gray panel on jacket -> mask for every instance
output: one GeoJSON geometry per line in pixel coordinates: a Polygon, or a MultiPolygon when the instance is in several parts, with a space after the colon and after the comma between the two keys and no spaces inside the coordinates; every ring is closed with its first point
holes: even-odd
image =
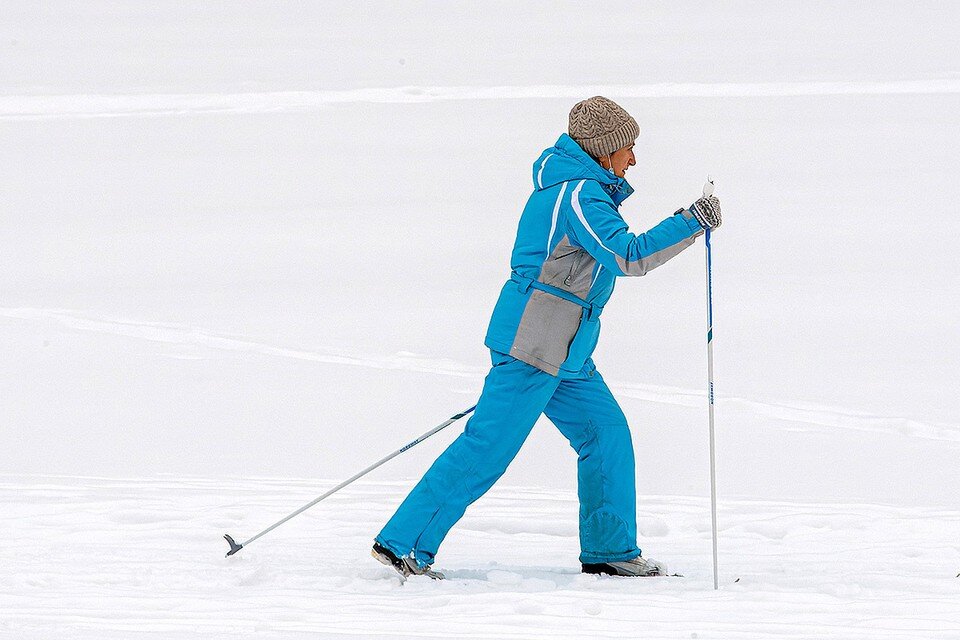
{"type": "Polygon", "coordinates": [[[628,276],[643,276],[651,270],[663,264],[680,253],[686,248],[694,244],[696,236],[691,236],[675,244],[636,261],[627,261],[618,255],[616,258],[619,268],[628,276]]]}
{"type": "Polygon", "coordinates": [[[593,257],[585,250],[570,243],[568,236],[564,235],[551,254],[543,264],[538,281],[567,291],[580,298],[586,300],[593,280],[593,270],[596,263],[593,257]]]}
{"type": "Polygon", "coordinates": [[[581,321],[582,309],[579,305],[539,290],[533,290],[522,315],[510,354],[515,358],[553,375],[557,375],[561,364],[566,360],[570,344],[577,332],[581,321]]]}

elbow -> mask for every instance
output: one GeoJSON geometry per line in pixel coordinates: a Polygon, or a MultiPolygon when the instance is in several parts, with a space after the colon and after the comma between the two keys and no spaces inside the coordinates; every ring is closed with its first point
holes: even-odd
{"type": "Polygon", "coordinates": [[[620,275],[630,277],[645,276],[652,268],[650,261],[646,258],[641,258],[640,259],[628,261],[617,256],[617,265],[620,271],[620,275]]]}
{"type": "Polygon", "coordinates": [[[695,241],[695,237],[691,236],[685,240],[665,248],[641,257],[633,261],[625,261],[620,265],[622,270],[626,275],[637,276],[645,275],[677,255],[684,249],[689,246],[695,241]]]}

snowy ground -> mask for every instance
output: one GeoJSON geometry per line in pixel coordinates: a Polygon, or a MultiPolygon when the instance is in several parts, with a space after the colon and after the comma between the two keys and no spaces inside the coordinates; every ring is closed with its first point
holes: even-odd
{"type": "Polygon", "coordinates": [[[417,637],[960,638],[960,419],[956,398],[960,382],[960,218],[952,210],[960,160],[960,58],[956,44],[960,8],[950,3],[708,3],[493,3],[205,3],[9,2],[0,14],[0,638],[417,637]],[[624,218],[639,230],[695,199],[707,173],[715,174],[726,221],[714,244],[715,334],[722,590],[711,589],[705,393],[703,254],[700,244],[646,278],[621,282],[607,310],[596,360],[629,417],[637,450],[642,547],[687,577],[639,582],[590,578],[576,574],[575,456],[549,423],[540,424],[498,487],[471,509],[439,553],[448,582],[399,581],[367,556],[372,537],[435,455],[456,435],[453,427],[227,561],[221,534],[249,535],[476,400],[488,362],[481,338],[507,266],[517,216],[530,190],[530,162],[563,131],[571,103],[598,92],[634,112],[643,129],[624,218]]]}
{"type": "Polygon", "coordinates": [[[439,564],[447,573],[446,582],[414,577],[402,585],[396,574],[368,557],[370,533],[403,495],[402,484],[368,482],[352,487],[227,560],[219,531],[248,534],[323,491],[329,483],[290,480],[116,480],[60,477],[30,480],[0,478],[0,511],[5,533],[0,638],[226,638],[231,637],[534,638],[640,637],[647,638],[957,638],[960,625],[958,594],[960,511],[853,504],[725,501],[720,513],[723,546],[722,591],[711,589],[709,507],[705,500],[674,496],[642,496],[639,527],[648,549],[686,577],[642,580],[601,578],[577,573],[576,498],[568,493],[531,489],[495,489],[468,514],[447,541],[439,564]]]}

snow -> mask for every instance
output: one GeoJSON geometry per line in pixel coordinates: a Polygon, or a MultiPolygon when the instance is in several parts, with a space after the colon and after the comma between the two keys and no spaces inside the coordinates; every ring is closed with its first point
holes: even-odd
{"type": "Polygon", "coordinates": [[[954,5],[754,4],[677,8],[674,3],[499,3],[495,6],[380,2],[297,5],[144,4],[5,2],[0,32],[0,498],[0,638],[441,637],[960,638],[960,494],[959,333],[960,218],[950,210],[960,158],[960,60],[954,40],[960,12],[954,5]],[[637,451],[641,547],[686,577],[641,581],[603,579],[577,574],[575,454],[545,420],[497,487],[470,509],[437,556],[447,582],[400,581],[368,555],[372,536],[461,425],[452,426],[227,560],[225,532],[243,540],[475,401],[488,363],[481,336],[505,275],[518,213],[530,189],[530,163],[563,130],[572,101],[597,93],[610,96],[636,115],[643,130],[624,215],[633,228],[648,226],[697,197],[707,173],[714,175],[726,222],[713,241],[721,590],[712,590],[705,381],[703,245],[699,244],[644,279],[621,282],[607,310],[596,360],[631,422],[637,451]]]}
{"type": "Polygon", "coordinates": [[[738,500],[724,500],[720,513],[723,565],[722,590],[712,589],[708,501],[684,496],[643,496],[638,527],[649,548],[669,550],[669,563],[685,576],[639,580],[603,578],[579,574],[575,495],[531,488],[496,488],[472,508],[445,543],[442,564],[448,578],[440,583],[417,576],[402,583],[396,573],[369,558],[369,534],[404,495],[406,483],[369,481],[353,485],[225,561],[226,543],[214,544],[211,531],[252,532],[324,491],[330,484],[289,479],[170,479],[34,478],[25,485],[22,477],[0,479],[0,509],[7,524],[4,609],[0,632],[4,637],[42,638],[53,628],[61,638],[363,637],[406,638],[548,637],[741,638],[957,638],[960,616],[956,603],[960,511],[917,507],[738,500]]]}

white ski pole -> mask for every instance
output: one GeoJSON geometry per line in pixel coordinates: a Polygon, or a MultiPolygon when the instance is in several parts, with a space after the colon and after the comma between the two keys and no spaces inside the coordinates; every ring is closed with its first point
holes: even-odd
{"type": "Polygon", "coordinates": [[[240,544],[229,533],[223,536],[230,548],[226,555],[228,557],[235,554],[249,544],[303,512],[392,459],[447,427],[454,422],[473,412],[477,405],[475,405],[457,414],[400,448],[347,479],[310,502],[240,544]]]}
{"type": "MultiPolygon", "coordinates": [[[[707,310],[707,353],[708,387],[709,441],[711,493],[712,538],[714,589],[719,589],[718,565],[718,535],[717,512],[716,469],[714,410],[713,350],[713,332],[712,278],[711,231],[708,227],[705,232],[707,310]]],[[[703,196],[708,197],[712,195],[714,190],[714,182],[712,176],[708,175],[707,180],[703,188],[703,196]]]]}

